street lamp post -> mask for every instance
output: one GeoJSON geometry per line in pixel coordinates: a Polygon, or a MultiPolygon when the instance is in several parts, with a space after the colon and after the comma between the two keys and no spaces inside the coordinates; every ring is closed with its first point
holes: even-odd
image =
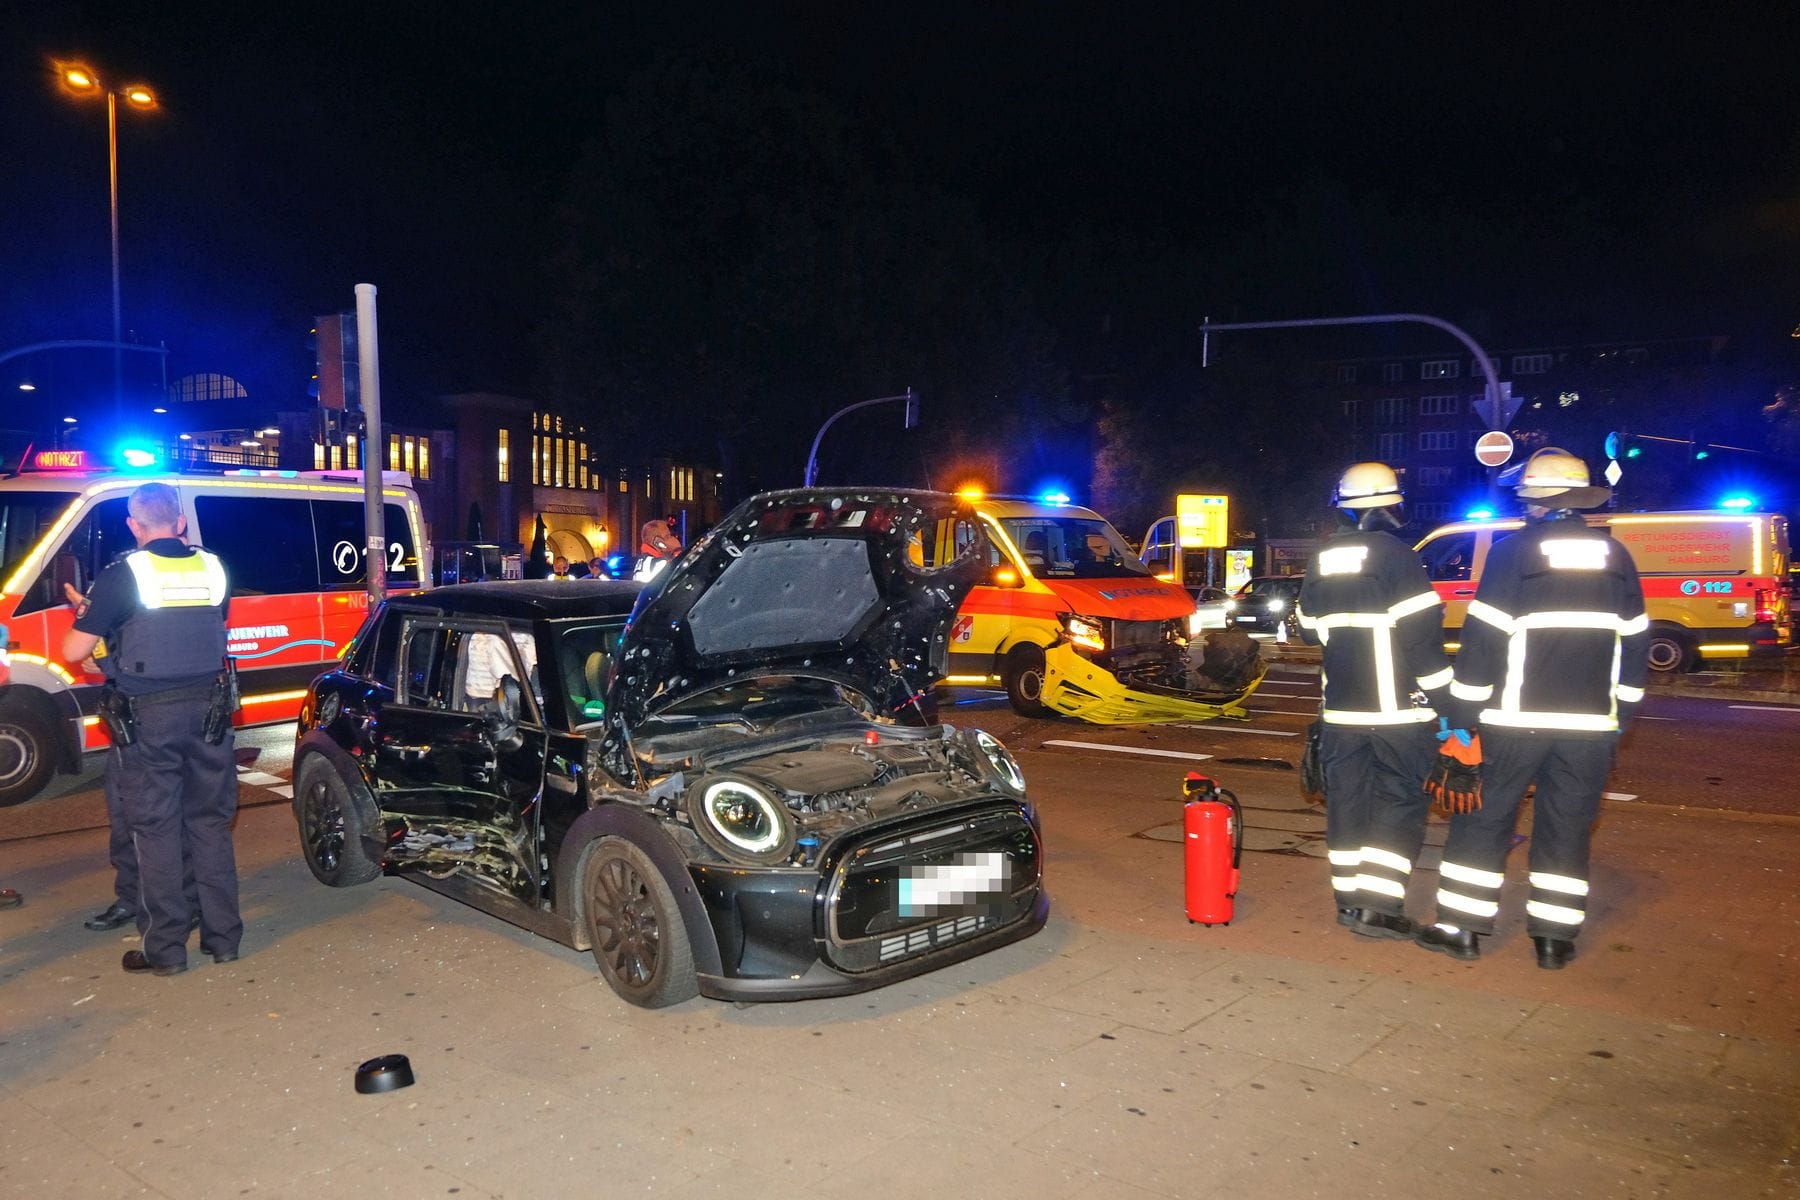
{"type": "Polygon", "coordinates": [[[154,109],[157,103],[155,94],[145,85],[133,84],[116,89],[105,87],[96,73],[81,64],[65,63],[58,65],[63,86],[71,94],[82,98],[105,94],[107,109],[111,267],[111,305],[113,341],[115,408],[122,408],[122,363],[119,345],[122,341],[118,180],[117,103],[122,96],[129,106],[140,109],[154,109]]]}

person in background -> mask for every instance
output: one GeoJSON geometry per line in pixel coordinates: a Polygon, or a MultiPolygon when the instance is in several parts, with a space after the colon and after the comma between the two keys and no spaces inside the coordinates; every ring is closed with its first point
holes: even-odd
{"type": "Polygon", "coordinates": [[[569,560],[560,554],[553,558],[551,577],[558,579],[567,579],[571,577],[569,560]]]}
{"type": "Polygon", "coordinates": [[[1422,844],[1430,800],[1421,788],[1435,756],[1434,726],[1441,712],[1450,717],[1452,670],[1442,644],[1443,607],[1417,554],[1391,531],[1401,526],[1402,493],[1396,473],[1384,463],[1352,464],[1340,478],[1332,503],[1356,524],[1332,537],[1311,559],[1298,598],[1298,625],[1305,642],[1322,646],[1322,756],[1327,804],[1327,848],[1338,923],[1365,937],[1400,939],[1412,937],[1415,927],[1403,913],[1408,880],[1422,844]]]}
{"type": "Polygon", "coordinates": [[[127,524],[139,547],[103,569],[62,644],[64,660],[75,664],[89,657],[103,638],[108,648],[109,678],[116,693],[102,701],[121,729],[108,770],[117,774],[118,802],[129,829],[138,873],[140,949],[127,951],[120,963],[126,972],[168,976],[185,972],[193,909],[183,878],[191,867],[199,904],[201,949],[220,964],[238,959],[242,930],[231,823],[236,812],[238,782],[228,710],[217,733],[226,655],[225,610],[230,595],[225,568],[217,556],[182,541],[185,520],[176,491],[166,484],[151,481],[130,493],[127,524]]]}

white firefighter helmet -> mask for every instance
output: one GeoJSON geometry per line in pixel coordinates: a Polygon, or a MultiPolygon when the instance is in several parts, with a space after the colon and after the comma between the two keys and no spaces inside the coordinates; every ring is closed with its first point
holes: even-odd
{"type": "Polygon", "coordinates": [[[1338,481],[1333,500],[1334,506],[1347,509],[1363,509],[1389,507],[1400,504],[1404,496],[1395,471],[1387,465],[1379,462],[1360,462],[1348,467],[1338,481]]]}
{"type": "Polygon", "coordinates": [[[1605,503],[1612,496],[1609,487],[1591,485],[1587,464],[1578,456],[1558,447],[1545,447],[1535,452],[1523,462],[1503,472],[1499,478],[1500,486],[1512,488],[1519,498],[1549,508],[1591,509],[1605,503]]]}

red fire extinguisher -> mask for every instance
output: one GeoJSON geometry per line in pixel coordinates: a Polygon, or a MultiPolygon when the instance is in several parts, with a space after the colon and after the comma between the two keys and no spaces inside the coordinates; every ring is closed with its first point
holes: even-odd
{"type": "Polygon", "coordinates": [[[1190,771],[1183,782],[1184,807],[1185,909],[1189,922],[1207,925],[1229,924],[1234,914],[1234,898],[1238,888],[1242,846],[1242,818],[1240,802],[1231,792],[1220,788],[1215,780],[1190,771]]]}

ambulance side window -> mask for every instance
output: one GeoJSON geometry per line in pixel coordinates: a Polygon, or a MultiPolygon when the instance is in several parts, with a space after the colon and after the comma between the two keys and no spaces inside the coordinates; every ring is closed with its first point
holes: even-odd
{"type": "Polygon", "coordinates": [[[309,593],[319,589],[314,562],[312,521],[308,502],[301,498],[202,495],[194,500],[201,544],[223,560],[234,596],[309,593]]]}
{"type": "Polygon", "coordinates": [[[85,594],[99,574],[115,557],[136,547],[136,542],[125,522],[128,513],[126,497],[120,496],[99,502],[80,520],[48,562],[43,573],[20,603],[17,612],[22,615],[67,603],[61,584],[69,581],[85,594]]]}
{"type": "Polygon", "coordinates": [[[1469,581],[1473,571],[1476,534],[1472,532],[1459,532],[1445,535],[1427,542],[1418,552],[1425,564],[1430,578],[1435,582],[1469,581]]]}
{"type": "Polygon", "coordinates": [[[1147,536],[1141,557],[1144,564],[1154,574],[1167,574],[1173,572],[1174,552],[1174,520],[1170,518],[1158,521],[1147,536]]]}

